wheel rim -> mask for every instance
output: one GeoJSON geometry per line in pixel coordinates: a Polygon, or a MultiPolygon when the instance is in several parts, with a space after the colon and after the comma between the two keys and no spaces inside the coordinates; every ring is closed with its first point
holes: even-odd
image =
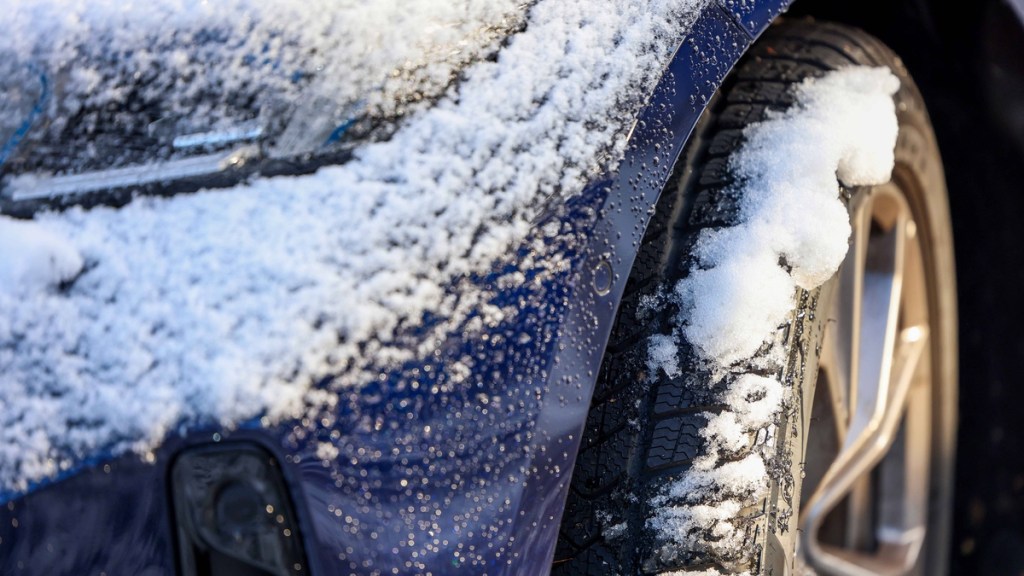
{"type": "Polygon", "coordinates": [[[909,573],[917,564],[927,534],[932,434],[933,386],[929,289],[919,226],[903,192],[893,183],[856,196],[851,203],[852,242],[850,251],[841,268],[832,307],[821,348],[818,380],[807,437],[804,495],[800,520],[800,556],[820,573],[840,575],[892,575],[909,573]]]}

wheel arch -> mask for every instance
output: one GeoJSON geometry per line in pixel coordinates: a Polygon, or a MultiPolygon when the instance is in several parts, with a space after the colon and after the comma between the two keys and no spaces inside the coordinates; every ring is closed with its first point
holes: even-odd
{"type": "Polygon", "coordinates": [[[524,488],[523,501],[534,503],[517,518],[514,533],[521,552],[539,572],[551,563],[569,484],[565,471],[573,469],[604,352],[622,301],[624,290],[662,192],[671,181],[692,133],[720,86],[756,39],[789,4],[791,0],[774,0],[745,7],[731,0],[712,0],[702,9],[653,91],[644,95],[645,102],[627,138],[625,155],[616,170],[589,184],[577,201],[595,215],[585,234],[586,241],[578,256],[565,310],[547,377],[545,397],[560,400],[545,402],[534,429],[545,438],[537,443],[549,447],[535,465],[542,472],[524,488]]]}

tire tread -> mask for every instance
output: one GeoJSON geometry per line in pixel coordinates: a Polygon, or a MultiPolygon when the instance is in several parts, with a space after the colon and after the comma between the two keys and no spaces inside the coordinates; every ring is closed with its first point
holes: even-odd
{"type": "MultiPolygon", "coordinates": [[[[699,432],[708,412],[720,411],[711,394],[696,393],[686,376],[699,373],[696,353],[685,350],[682,377],[648,374],[645,360],[647,336],[668,331],[668,314],[652,319],[641,317],[642,301],[675,284],[690,268],[689,252],[701,231],[737,224],[741,202],[733,187],[736,177],[729,171],[729,156],[743,141],[745,127],[765,119],[771,110],[781,110],[793,104],[792,88],[796,83],[854,64],[888,65],[894,58],[882,44],[861,31],[841,25],[804,21],[785,21],[770,28],[736,66],[699,123],[683,156],[690,164],[690,180],[668,186],[658,204],[631,273],[603,363],[575,471],[552,574],[560,575],[634,574],[651,570],[641,561],[652,545],[649,534],[638,539],[602,537],[611,526],[625,521],[631,534],[645,534],[645,503],[656,484],[684,472],[704,448],[699,432]]],[[[745,510],[740,521],[748,525],[745,549],[728,558],[697,555],[682,556],[655,569],[715,569],[727,574],[746,570],[759,574],[759,560],[772,511],[765,503],[745,510]]],[[[792,324],[779,336],[797,349],[786,370],[790,379],[804,361],[798,338],[804,338],[802,325],[792,324]]],[[[751,448],[761,439],[751,438],[751,448]]]]}

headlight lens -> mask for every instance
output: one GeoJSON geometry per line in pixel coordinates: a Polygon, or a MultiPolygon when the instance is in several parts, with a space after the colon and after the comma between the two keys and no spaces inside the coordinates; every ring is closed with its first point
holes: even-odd
{"type": "Polygon", "coordinates": [[[210,576],[218,574],[241,576],[295,576],[309,574],[299,536],[295,517],[277,461],[263,449],[249,444],[229,443],[191,449],[181,454],[174,463],[172,473],[172,489],[177,526],[178,548],[183,574],[187,576],[210,576]]]}

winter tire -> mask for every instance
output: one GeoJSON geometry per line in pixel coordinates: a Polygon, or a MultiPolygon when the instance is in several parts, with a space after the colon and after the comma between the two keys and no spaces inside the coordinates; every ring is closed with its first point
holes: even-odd
{"type": "MultiPolygon", "coordinates": [[[[952,240],[941,159],[921,96],[899,58],[877,40],[855,28],[809,21],[786,21],[771,27],[736,67],[699,122],[650,223],[630,277],[597,384],[574,472],[552,573],[578,575],[655,573],[734,574],[801,574],[806,564],[818,574],[943,574],[949,529],[957,398],[956,313],[952,240]],[[692,269],[696,236],[704,229],[735,226],[739,211],[727,158],[743,141],[745,128],[791,106],[794,85],[853,65],[886,66],[901,82],[895,101],[899,129],[892,180],[885,185],[842,188],[852,227],[849,252],[838,272],[816,290],[797,290],[797,305],[763,354],[782,352],[782,360],[766,370],[788,389],[781,414],[761,429],[752,431],[745,451],[764,454],[770,485],[765,496],[719,521],[741,536],[727,546],[717,528],[689,534],[676,546],[652,529],[653,500],[664,485],[684,475],[706,450],[707,421],[723,409],[724,384],[717,384],[694,349],[681,345],[678,376],[649,365],[650,337],[669,332],[676,310],[661,297],[692,269]]],[[[711,492],[690,505],[721,506],[720,496],[711,492]]]]}

